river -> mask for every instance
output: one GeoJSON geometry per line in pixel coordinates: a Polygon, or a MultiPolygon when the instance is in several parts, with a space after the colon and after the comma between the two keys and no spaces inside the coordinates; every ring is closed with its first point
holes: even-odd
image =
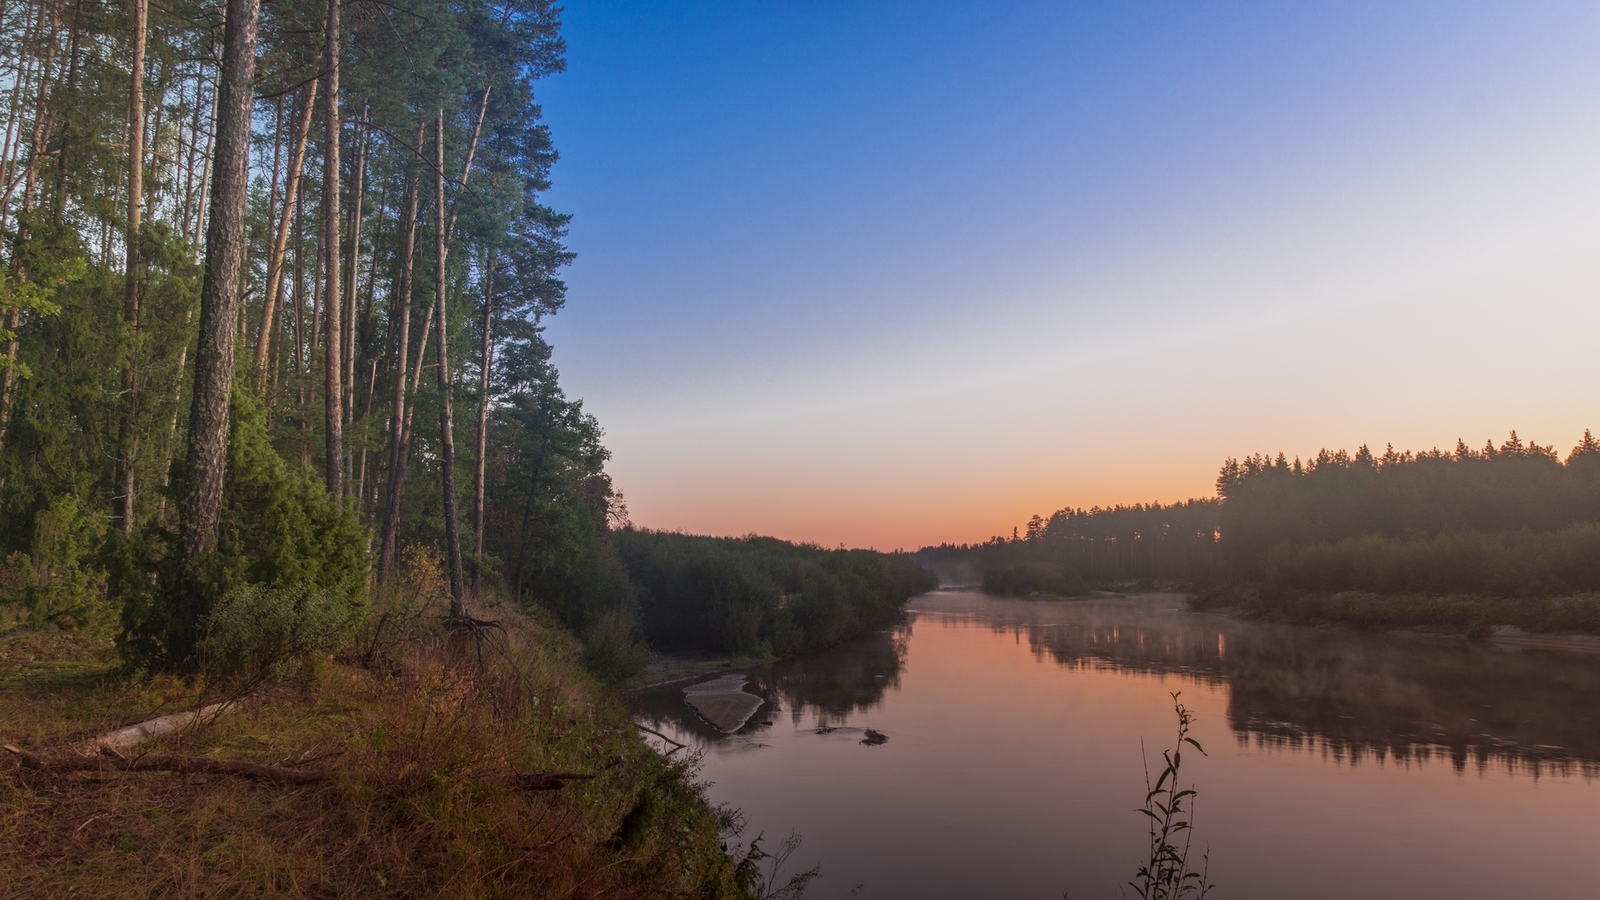
{"type": "Polygon", "coordinates": [[[1181,777],[1196,787],[1195,847],[1208,847],[1215,898],[1499,898],[1600,895],[1600,788],[1600,655],[1502,646],[1456,640],[1267,625],[1187,612],[1180,594],[1153,594],[1089,601],[1012,600],[946,589],[912,599],[905,625],[817,654],[736,670],[764,703],[744,727],[725,735],[700,720],[683,702],[686,680],[639,693],[638,717],[698,752],[710,799],[742,810],[749,837],[764,831],[766,848],[795,831],[804,839],[784,871],[823,867],[807,897],[918,898],[1112,898],[1138,868],[1146,850],[1142,750],[1155,760],[1174,738],[1173,691],[1197,717],[1193,733],[1209,755],[1185,754],[1181,777]],[[888,737],[883,744],[862,743],[868,727],[888,737]]]}

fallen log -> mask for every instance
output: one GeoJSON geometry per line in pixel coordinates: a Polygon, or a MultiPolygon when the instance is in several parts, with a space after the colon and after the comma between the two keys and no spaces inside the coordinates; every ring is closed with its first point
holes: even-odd
{"type": "Polygon", "coordinates": [[[23,750],[7,743],[3,749],[18,757],[24,767],[45,771],[161,771],[185,774],[198,773],[227,775],[302,784],[324,781],[326,776],[322,772],[235,760],[169,755],[151,755],[126,758],[113,755],[86,757],[74,753],[60,754],[43,754],[23,750]]]}
{"type": "Polygon", "coordinates": [[[231,702],[225,701],[207,705],[198,709],[164,715],[131,725],[93,739],[70,745],[70,749],[84,756],[91,756],[108,751],[119,753],[153,738],[173,733],[202,720],[209,721],[224,712],[231,702]]]}

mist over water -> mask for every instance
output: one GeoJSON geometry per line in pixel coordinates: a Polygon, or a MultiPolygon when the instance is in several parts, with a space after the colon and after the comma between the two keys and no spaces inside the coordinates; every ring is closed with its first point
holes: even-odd
{"type": "Polygon", "coordinates": [[[1438,639],[1264,625],[1187,612],[1177,594],[1072,602],[998,599],[961,590],[915,597],[906,625],[822,653],[746,669],[749,690],[766,701],[743,729],[726,736],[705,725],[682,702],[683,682],[646,691],[637,701],[642,718],[701,751],[711,799],[743,809],[751,830],[775,841],[798,829],[806,839],[790,868],[822,862],[827,878],[813,894],[838,897],[860,883],[860,897],[1112,896],[1142,861],[1144,827],[1132,811],[1142,799],[1141,739],[1152,757],[1169,744],[1174,726],[1169,692],[1177,691],[1199,718],[1195,733],[1211,755],[1185,758],[1183,774],[1199,788],[1195,837],[1209,848],[1218,897],[1483,897],[1585,895],[1600,876],[1600,863],[1589,850],[1600,831],[1592,812],[1600,766],[1600,723],[1592,703],[1600,690],[1600,656],[1438,639]],[[861,743],[866,727],[889,736],[881,747],[861,743]]]}

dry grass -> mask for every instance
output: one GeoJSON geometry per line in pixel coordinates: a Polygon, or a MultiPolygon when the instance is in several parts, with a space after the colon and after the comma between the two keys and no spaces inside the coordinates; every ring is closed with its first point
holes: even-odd
{"type": "MultiPolygon", "coordinates": [[[[315,768],[327,774],[324,784],[292,786],[213,775],[41,772],[0,761],[0,897],[716,897],[739,896],[733,864],[718,846],[726,821],[691,787],[692,772],[646,749],[624,708],[581,672],[572,641],[554,628],[497,610],[488,611],[506,625],[477,639],[450,635],[413,591],[379,635],[370,628],[347,658],[319,661],[259,702],[147,749],[315,768]],[[552,771],[596,774],[557,791],[523,792],[510,789],[509,775],[552,771]]],[[[173,680],[119,682],[107,641],[74,635],[29,634],[0,641],[0,738],[32,750],[48,749],[156,711],[185,708],[203,700],[201,688],[173,680]]]]}

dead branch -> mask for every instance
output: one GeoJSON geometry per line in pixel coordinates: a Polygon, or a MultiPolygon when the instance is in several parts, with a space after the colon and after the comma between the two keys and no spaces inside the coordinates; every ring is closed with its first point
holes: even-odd
{"type": "Polygon", "coordinates": [[[558,790],[564,787],[567,781],[578,780],[591,780],[597,776],[590,774],[565,773],[517,773],[506,777],[510,787],[515,790],[532,791],[558,790]]]}
{"type": "Polygon", "coordinates": [[[684,749],[687,745],[679,742],[658,731],[635,722],[635,726],[643,731],[658,737],[670,744],[674,745],[674,752],[679,749],[684,749]]]}
{"type": "Polygon", "coordinates": [[[124,758],[108,755],[86,757],[71,753],[50,755],[30,752],[8,744],[3,749],[17,756],[24,767],[45,771],[161,771],[185,774],[219,774],[303,784],[323,781],[326,776],[320,772],[242,761],[170,755],[124,758]]]}

